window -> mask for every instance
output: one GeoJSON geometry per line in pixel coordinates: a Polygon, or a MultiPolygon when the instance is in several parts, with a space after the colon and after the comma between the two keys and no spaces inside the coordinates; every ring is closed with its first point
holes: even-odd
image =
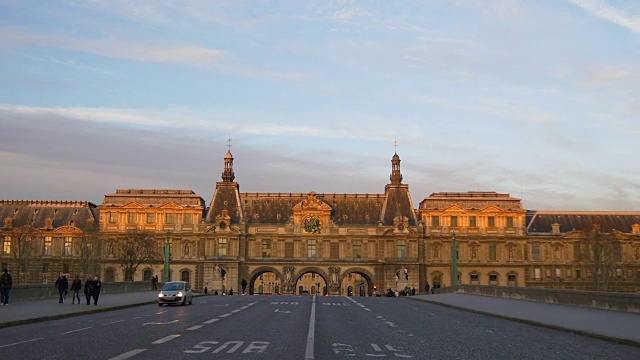
{"type": "Polygon", "coordinates": [[[44,239],[44,244],[43,255],[52,255],[52,237],[50,236],[46,236],[44,239]]]}
{"type": "Polygon", "coordinates": [[[290,243],[285,243],[285,258],[293,258],[294,256],[294,244],[289,242],[290,243]]]}
{"type": "Polygon", "coordinates": [[[308,239],[307,242],[307,257],[310,258],[315,258],[316,256],[316,240],[314,239],[308,239]]]}
{"type": "Polygon", "coordinates": [[[533,242],[532,245],[532,260],[540,260],[540,243],[538,242],[533,242]]]}
{"type": "Polygon", "coordinates": [[[496,259],[496,242],[494,241],[490,241],[489,244],[489,260],[491,260],[495,261],[496,259]]]}
{"type": "Polygon", "coordinates": [[[70,237],[65,237],[64,240],[64,248],[63,255],[68,256],[72,255],[72,238],[70,237]]]}
{"type": "Polygon", "coordinates": [[[567,278],[571,278],[572,277],[572,273],[571,269],[566,269],[566,276],[567,278]]]}
{"type": "Polygon", "coordinates": [[[49,263],[43,263],[42,269],[42,273],[48,273],[49,271],[49,263]]]}
{"type": "Polygon", "coordinates": [[[4,237],[3,248],[3,254],[10,254],[11,252],[11,238],[10,236],[6,236],[4,237]]]}
{"type": "Polygon", "coordinates": [[[514,218],[511,216],[507,216],[506,221],[506,227],[514,227],[514,218]]]}
{"type": "Polygon", "coordinates": [[[616,277],[622,278],[621,277],[623,276],[623,272],[622,269],[618,268],[617,270],[616,268],[616,277]]]}
{"type": "Polygon", "coordinates": [[[618,262],[622,261],[622,247],[620,242],[618,242],[613,244],[613,249],[614,261],[618,262]]]}
{"type": "Polygon", "coordinates": [[[262,243],[262,256],[263,258],[267,258],[271,257],[271,240],[263,240],[262,243]]]}
{"type": "Polygon", "coordinates": [[[190,272],[186,270],[182,271],[181,272],[181,281],[183,281],[189,283],[190,281],[190,272]]]}
{"type": "Polygon", "coordinates": [[[537,268],[535,269],[534,270],[534,279],[539,280],[541,279],[541,269],[537,268]]]}
{"type": "Polygon", "coordinates": [[[473,284],[479,284],[479,274],[477,273],[471,273],[470,276],[470,283],[473,284]]]}
{"type": "Polygon", "coordinates": [[[508,286],[517,286],[517,278],[516,274],[508,274],[508,286]]]}
{"type": "Polygon", "coordinates": [[[148,213],[147,216],[147,221],[146,219],[147,224],[151,224],[155,223],[155,214],[151,213],[148,213]]]}
{"type": "Polygon", "coordinates": [[[492,285],[498,285],[498,275],[494,273],[490,274],[489,275],[489,284],[492,285]]]}
{"type": "Polygon", "coordinates": [[[469,219],[469,226],[472,227],[476,227],[477,225],[476,220],[476,216],[470,216],[469,219]]]}
{"type": "Polygon", "coordinates": [[[438,227],[440,226],[439,221],[439,216],[432,216],[432,226],[434,227],[438,227]]]}
{"type": "Polygon", "coordinates": [[[333,259],[339,259],[339,243],[330,243],[330,258],[333,259]]]}
{"type": "Polygon", "coordinates": [[[61,272],[65,273],[69,273],[69,264],[64,263],[63,266],[63,271],[61,272]]]}
{"type": "Polygon", "coordinates": [[[352,244],[352,251],[353,257],[354,259],[358,259],[362,258],[362,248],[361,241],[359,240],[354,240],[352,244]]]}
{"type": "Polygon", "coordinates": [[[129,212],[127,215],[127,221],[129,224],[133,224],[136,223],[136,213],[132,212],[129,212]]]}
{"type": "Polygon", "coordinates": [[[165,224],[174,224],[175,222],[175,214],[171,213],[167,213],[166,215],[165,213],[165,224]]]}
{"type": "Polygon", "coordinates": [[[193,214],[189,213],[187,213],[183,215],[183,224],[188,225],[192,225],[193,223],[193,214]]]}
{"type": "Polygon", "coordinates": [[[217,255],[218,257],[222,257],[227,256],[227,239],[225,238],[220,238],[219,240],[218,238],[217,255]]]}
{"type": "Polygon", "coordinates": [[[397,243],[397,258],[400,259],[405,259],[406,257],[406,245],[405,240],[398,240],[397,243]]]}
{"type": "Polygon", "coordinates": [[[579,242],[574,242],[573,245],[573,253],[574,261],[581,261],[581,246],[579,242]]]}
{"type": "Polygon", "coordinates": [[[495,227],[495,217],[493,216],[489,216],[487,220],[488,220],[488,227],[495,227]]]}
{"type": "Polygon", "coordinates": [[[150,281],[152,276],[152,271],[148,269],[147,269],[143,271],[143,280],[146,281],[150,281]]]}
{"type": "Polygon", "coordinates": [[[109,215],[108,222],[112,224],[116,223],[117,221],[117,213],[113,212],[110,212],[109,215]]]}
{"type": "Polygon", "coordinates": [[[457,227],[458,225],[458,217],[456,216],[451,216],[451,227],[457,227]]]}

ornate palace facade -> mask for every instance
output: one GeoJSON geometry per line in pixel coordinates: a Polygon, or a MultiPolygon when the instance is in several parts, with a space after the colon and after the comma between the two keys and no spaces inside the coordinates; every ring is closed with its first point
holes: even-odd
{"type": "Polygon", "coordinates": [[[233,169],[233,155],[229,152],[225,155],[222,182],[217,182],[209,208],[201,197],[189,190],[119,190],[106,196],[99,206],[86,202],[24,201],[0,200],[2,252],[0,259],[19,283],[52,283],[60,273],[85,276],[100,275],[105,281],[146,280],[157,274],[162,278],[164,263],[163,249],[168,242],[171,249],[169,279],[190,281],[197,290],[240,291],[244,279],[250,293],[277,293],[370,295],[376,290],[415,288],[421,292],[426,280],[434,287],[449,286],[454,283],[509,286],[640,291],[640,212],[554,212],[525,210],[519,199],[492,192],[433,193],[414,208],[407,184],[402,184],[399,155],[393,154],[390,180],[381,194],[241,193],[233,169]],[[457,267],[456,279],[451,275],[457,267]]]}

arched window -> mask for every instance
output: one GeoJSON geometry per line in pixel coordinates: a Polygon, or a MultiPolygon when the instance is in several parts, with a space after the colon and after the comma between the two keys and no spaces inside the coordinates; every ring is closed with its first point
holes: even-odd
{"type": "Polygon", "coordinates": [[[512,272],[508,274],[508,286],[517,286],[517,274],[513,272],[512,272]]]}
{"type": "Polygon", "coordinates": [[[494,272],[490,272],[488,276],[489,276],[489,285],[498,285],[498,273],[494,272]]]}
{"type": "Polygon", "coordinates": [[[115,272],[113,268],[107,268],[105,271],[105,282],[115,282],[115,272]]]}
{"type": "Polygon", "coordinates": [[[181,271],[181,281],[190,282],[190,272],[188,270],[185,270],[181,271]]]}
{"type": "Polygon", "coordinates": [[[479,277],[479,273],[474,271],[469,274],[470,278],[470,284],[475,285],[476,285],[480,284],[479,277]]]}
{"type": "Polygon", "coordinates": [[[145,269],[143,272],[143,280],[145,281],[149,281],[151,280],[152,272],[150,269],[145,269]]]}

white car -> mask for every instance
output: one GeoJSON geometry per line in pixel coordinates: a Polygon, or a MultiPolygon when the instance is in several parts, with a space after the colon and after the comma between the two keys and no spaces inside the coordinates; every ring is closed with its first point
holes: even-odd
{"type": "Polygon", "coordinates": [[[174,281],[165,283],[159,293],[158,298],[158,305],[161,306],[164,304],[177,304],[184,305],[188,302],[191,306],[193,297],[191,288],[189,283],[182,281],[174,281]]]}

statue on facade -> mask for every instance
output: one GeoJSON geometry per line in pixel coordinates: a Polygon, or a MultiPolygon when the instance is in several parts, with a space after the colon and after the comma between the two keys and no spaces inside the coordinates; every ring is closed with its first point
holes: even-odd
{"type": "Polygon", "coordinates": [[[335,293],[340,291],[340,284],[341,286],[340,277],[340,272],[341,268],[339,267],[330,267],[329,270],[330,275],[329,280],[328,288],[333,292],[335,293]]]}
{"type": "Polygon", "coordinates": [[[290,266],[288,267],[283,267],[284,280],[283,281],[282,285],[284,289],[285,292],[289,293],[294,291],[295,287],[295,285],[293,277],[293,273],[295,268],[290,266]]]}
{"type": "Polygon", "coordinates": [[[214,269],[214,280],[221,280],[223,279],[226,272],[223,268],[218,265],[217,263],[214,269]]]}

